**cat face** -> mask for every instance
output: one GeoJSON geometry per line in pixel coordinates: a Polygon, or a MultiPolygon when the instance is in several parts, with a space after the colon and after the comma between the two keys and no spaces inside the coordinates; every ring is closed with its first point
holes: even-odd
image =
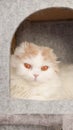
{"type": "Polygon", "coordinates": [[[56,72],[58,69],[56,61],[56,57],[55,55],[50,48],[44,47],[40,47],[33,44],[28,44],[22,43],[24,44],[20,44],[22,45],[16,49],[14,54],[13,56],[13,60],[15,57],[15,61],[13,62],[15,62],[13,67],[17,68],[16,69],[16,74],[20,76],[24,79],[29,82],[46,82],[53,77],[56,72]]]}

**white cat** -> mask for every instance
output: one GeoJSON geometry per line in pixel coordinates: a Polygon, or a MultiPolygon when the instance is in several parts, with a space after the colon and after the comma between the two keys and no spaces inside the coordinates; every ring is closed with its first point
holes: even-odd
{"type": "Polygon", "coordinates": [[[59,99],[63,98],[62,91],[63,91],[61,83],[58,72],[59,72],[57,57],[56,56],[51,48],[40,46],[35,45],[32,43],[25,42],[21,44],[20,45],[20,46],[16,48],[14,53],[11,57],[11,96],[16,98],[29,99],[44,100],[55,99],[59,99]]]}

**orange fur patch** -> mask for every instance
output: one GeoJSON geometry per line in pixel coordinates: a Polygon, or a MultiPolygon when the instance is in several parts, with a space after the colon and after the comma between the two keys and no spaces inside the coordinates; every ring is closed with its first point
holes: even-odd
{"type": "Polygon", "coordinates": [[[39,52],[39,47],[38,46],[31,43],[27,43],[25,48],[24,49],[24,54],[23,52],[21,58],[31,57],[32,56],[36,56],[39,52]]]}

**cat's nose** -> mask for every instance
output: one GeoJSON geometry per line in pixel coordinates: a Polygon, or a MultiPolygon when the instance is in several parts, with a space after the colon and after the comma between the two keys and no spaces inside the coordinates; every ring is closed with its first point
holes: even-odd
{"type": "Polygon", "coordinates": [[[36,79],[39,75],[40,74],[34,74],[34,76],[36,79]]]}

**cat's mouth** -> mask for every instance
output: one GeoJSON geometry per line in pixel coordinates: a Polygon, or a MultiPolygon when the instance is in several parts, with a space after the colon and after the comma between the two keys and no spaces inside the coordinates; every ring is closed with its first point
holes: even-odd
{"type": "Polygon", "coordinates": [[[34,81],[37,82],[37,78],[34,78],[34,81]]]}
{"type": "Polygon", "coordinates": [[[33,82],[38,83],[43,83],[39,80],[37,79],[39,78],[34,78],[33,81],[33,82]]]}

